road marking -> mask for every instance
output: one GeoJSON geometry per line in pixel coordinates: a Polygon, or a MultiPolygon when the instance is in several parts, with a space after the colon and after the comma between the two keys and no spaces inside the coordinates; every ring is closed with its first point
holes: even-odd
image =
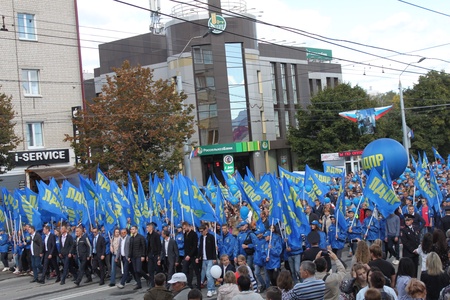
{"type": "Polygon", "coordinates": [[[63,296],[50,299],[51,300],[61,300],[75,298],[81,296],[83,296],[111,289],[111,288],[107,286],[105,287],[98,288],[94,289],[91,289],[84,291],[63,296]]]}

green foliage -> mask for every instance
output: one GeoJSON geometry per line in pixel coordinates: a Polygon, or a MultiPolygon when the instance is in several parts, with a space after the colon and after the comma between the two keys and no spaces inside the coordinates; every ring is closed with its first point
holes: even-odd
{"type": "Polygon", "coordinates": [[[82,164],[77,165],[83,173],[93,173],[98,165],[107,173],[109,178],[113,180],[126,180],[127,172],[138,173],[142,180],[155,172],[161,175],[164,170],[175,175],[179,170],[184,154],[182,147],[194,132],[193,125],[192,107],[182,104],[187,96],[183,94],[179,95],[167,81],[160,80],[154,81],[152,71],[147,68],[129,66],[129,62],[125,61],[121,68],[114,69],[115,75],[107,78],[107,84],[103,87],[101,95],[75,120],[80,132],[79,137],[72,137],[66,134],[66,140],[71,142],[77,155],[81,157],[82,164]]]}
{"type": "Polygon", "coordinates": [[[404,100],[406,111],[406,119],[408,126],[414,130],[415,137],[412,141],[411,153],[415,154],[419,151],[427,151],[427,156],[431,159],[433,155],[430,147],[434,146],[445,159],[450,152],[450,110],[448,106],[450,103],[450,75],[444,72],[430,71],[425,76],[420,76],[417,84],[412,88],[404,91],[404,100]]]}
{"type": "Polygon", "coordinates": [[[320,92],[311,99],[311,104],[306,109],[302,109],[297,112],[298,128],[290,128],[288,139],[293,152],[297,153],[298,159],[297,166],[301,171],[307,163],[311,168],[322,169],[322,164],[320,160],[320,154],[325,153],[364,149],[367,144],[376,139],[383,137],[389,137],[401,141],[401,122],[399,109],[396,107],[384,117],[377,121],[377,126],[374,135],[360,135],[356,124],[338,115],[341,112],[390,105],[395,94],[390,93],[381,96],[371,97],[361,87],[357,86],[353,87],[350,84],[344,83],[332,88],[328,88],[320,92]]]}
{"type": "Polygon", "coordinates": [[[0,174],[5,173],[13,168],[13,156],[8,154],[18,146],[20,142],[20,138],[15,135],[14,128],[15,124],[13,121],[15,113],[12,107],[12,97],[7,95],[3,93],[0,93],[0,166],[3,168],[0,168],[0,174]]]}

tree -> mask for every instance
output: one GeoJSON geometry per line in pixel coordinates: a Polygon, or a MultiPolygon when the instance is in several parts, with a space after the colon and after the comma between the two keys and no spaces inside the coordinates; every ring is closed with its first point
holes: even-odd
{"type": "Polygon", "coordinates": [[[13,122],[14,117],[15,113],[12,106],[12,97],[7,95],[3,93],[0,93],[0,167],[0,174],[5,173],[10,170],[14,167],[14,162],[13,155],[10,155],[10,152],[14,150],[18,146],[21,141],[21,139],[15,134],[14,130],[15,122],[13,122]]]}
{"type": "Polygon", "coordinates": [[[430,71],[425,75],[419,77],[418,83],[414,85],[412,89],[408,89],[404,91],[404,100],[406,111],[406,119],[408,126],[412,128],[414,132],[414,139],[412,139],[412,147],[410,151],[414,155],[419,151],[427,151],[427,157],[433,157],[430,147],[435,147],[439,152],[446,159],[445,155],[450,154],[450,136],[449,132],[450,124],[450,112],[449,108],[450,98],[450,75],[442,71],[430,71]]]}
{"type": "Polygon", "coordinates": [[[377,121],[375,134],[371,135],[360,135],[356,124],[339,116],[339,112],[376,107],[386,105],[385,101],[386,97],[390,98],[394,96],[389,93],[383,96],[379,96],[373,97],[369,96],[365,90],[358,86],[352,87],[349,83],[338,84],[335,88],[327,88],[311,98],[311,104],[305,109],[301,109],[297,112],[298,128],[290,128],[288,139],[291,146],[292,151],[297,154],[298,159],[297,166],[299,169],[303,169],[307,163],[311,168],[322,169],[320,155],[323,153],[338,152],[342,151],[364,149],[367,144],[376,139],[383,137],[388,137],[402,141],[400,114],[398,107],[394,106],[394,109],[385,116],[377,121]]]}
{"type": "Polygon", "coordinates": [[[177,94],[174,86],[169,84],[167,80],[153,80],[153,74],[151,70],[140,66],[132,67],[129,62],[125,61],[121,68],[113,68],[115,74],[111,77],[107,76],[107,83],[103,86],[101,95],[93,100],[92,104],[88,105],[88,109],[73,120],[79,131],[79,135],[74,137],[66,135],[66,140],[70,141],[81,161],[78,167],[85,173],[93,173],[98,165],[107,173],[110,179],[117,180],[126,180],[127,172],[139,174],[143,181],[152,173],[156,172],[160,174],[165,170],[173,174],[178,172],[184,155],[182,147],[194,132],[192,111],[193,107],[182,103],[188,97],[184,94],[177,94]]]}

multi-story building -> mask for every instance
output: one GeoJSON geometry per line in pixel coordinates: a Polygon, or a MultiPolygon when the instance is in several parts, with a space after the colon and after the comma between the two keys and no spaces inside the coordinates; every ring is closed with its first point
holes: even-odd
{"type": "Polygon", "coordinates": [[[296,112],[298,108],[307,106],[312,95],[326,86],[332,87],[342,80],[341,65],[331,63],[331,51],[327,50],[285,46],[258,42],[255,17],[247,13],[245,1],[235,1],[205,0],[203,4],[199,1],[189,2],[175,6],[172,10],[173,19],[165,25],[164,31],[159,25],[157,34],[150,33],[99,45],[100,67],[95,70],[96,91],[86,98],[92,97],[101,92],[101,86],[112,67],[120,67],[124,60],[129,60],[132,65],[138,64],[154,69],[154,79],[173,79],[174,84],[188,95],[186,103],[195,105],[196,131],[190,142],[196,145],[190,159],[185,159],[185,173],[203,184],[213,174],[222,179],[221,169],[231,173],[238,171],[245,175],[247,166],[257,176],[263,173],[277,171],[277,165],[290,170],[295,169],[295,157],[291,152],[287,139],[288,127],[296,125],[296,112]]]}
{"type": "Polygon", "coordinates": [[[3,21],[0,31],[0,51],[3,56],[0,66],[0,92],[12,96],[13,108],[16,114],[14,121],[16,134],[22,141],[13,154],[16,162],[16,168],[0,176],[0,185],[12,189],[27,185],[33,187],[36,180],[46,180],[51,177],[58,179],[77,178],[77,172],[74,166],[75,161],[74,154],[68,143],[63,141],[66,134],[73,135],[72,114],[74,110],[81,109],[83,92],[80,51],[78,33],[76,4],[75,0],[59,1],[46,0],[32,1],[0,0],[0,15],[3,21]]]}

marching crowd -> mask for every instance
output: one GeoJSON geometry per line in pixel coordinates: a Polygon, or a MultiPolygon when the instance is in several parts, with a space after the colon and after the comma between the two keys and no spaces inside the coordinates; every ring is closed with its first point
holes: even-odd
{"type": "Polygon", "coordinates": [[[402,179],[394,182],[393,186],[402,204],[392,215],[383,216],[361,197],[362,189],[354,174],[347,175],[345,187],[347,232],[338,229],[335,216],[336,191],[331,189],[324,202],[316,201],[314,206],[304,202],[304,208],[311,230],[298,238],[302,242],[293,244],[286,238],[284,224],[269,224],[269,202],[262,201],[258,225],[250,213],[243,221],[239,214],[239,206],[226,205],[227,224],[221,225],[204,222],[198,228],[187,222],[172,227],[165,222],[160,229],[153,223],[146,224],[146,235],[139,234],[138,228],[130,223],[126,228],[116,228],[112,234],[105,232],[103,228],[87,228],[65,224],[48,224],[38,233],[32,225],[26,225],[13,236],[0,227],[0,253],[5,272],[32,276],[32,283],[43,284],[51,279],[62,285],[70,283],[76,287],[93,281],[93,274],[99,279],[98,284],[122,289],[129,285],[136,289],[142,289],[142,276],[148,289],[143,299],[202,299],[201,289],[206,289],[208,297],[223,299],[263,299],[282,300],[299,299],[450,299],[449,253],[450,221],[450,187],[447,183],[450,174],[445,165],[434,164],[428,169],[436,173],[444,200],[438,212],[429,205],[427,200],[415,191],[413,172],[406,172],[402,179]],[[345,264],[342,260],[343,249],[348,249],[350,264],[345,264]],[[9,268],[8,253],[13,253],[14,267],[9,268]]]}

